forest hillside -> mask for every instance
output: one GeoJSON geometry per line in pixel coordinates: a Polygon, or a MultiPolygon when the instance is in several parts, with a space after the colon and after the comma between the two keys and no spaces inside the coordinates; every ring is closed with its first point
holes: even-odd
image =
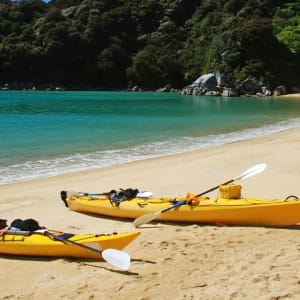
{"type": "Polygon", "coordinates": [[[40,0],[0,0],[0,86],[7,84],[20,88],[62,86],[68,89],[125,89],[138,86],[146,90],[153,90],[168,85],[178,90],[189,84],[203,74],[209,73],[220,74],[224,85],[230,86],[249,77],[272,89],[282,84],[291,92],[300,88],[300,1],[260,0],[90,0],[53,0],[47,3],[40,0]]]}

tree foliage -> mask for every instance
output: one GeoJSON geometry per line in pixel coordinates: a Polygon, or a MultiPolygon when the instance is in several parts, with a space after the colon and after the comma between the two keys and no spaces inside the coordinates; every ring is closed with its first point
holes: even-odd
{"type": "Polygon", "coordinates": [[[225,73],[230,82],[251,78],[261,79],[272,88],[281,83],[288,87],[299,85],[300,57],[300,1],[264,0],[125,0],[53,0],[48,3],[38,0],[0,0],[0,84],[16,82],[20,88],[32,84],[37,86],[62,85],[68,88],[78,88],[125,89],[129,83],[148,89],[154,89],[167,85],[177,88],[182,88],[204,73],[213,72],[225,73]]]}

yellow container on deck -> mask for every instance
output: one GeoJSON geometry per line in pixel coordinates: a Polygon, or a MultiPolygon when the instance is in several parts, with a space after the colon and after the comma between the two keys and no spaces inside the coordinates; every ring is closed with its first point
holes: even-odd
{"type": "Polygon", "coordinates": [[[219,189],[219,196],[220,198],[229,199],[237,199],[241,197],[241,185],[231,184],[227,184],[229,185],[221,185],[219,189]]]}

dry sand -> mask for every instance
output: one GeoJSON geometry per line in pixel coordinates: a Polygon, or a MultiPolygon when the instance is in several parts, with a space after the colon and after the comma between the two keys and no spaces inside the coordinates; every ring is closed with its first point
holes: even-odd
{"type": "MultiPolygon", "coordinates": [[[[154,223],[140,227],[141,235],[125,249],[131,255],[132,261],[129,271],[119,271],[106,262],[69,259],[59,259],[12,257],[0,256],[0,278],[1,282],[0,299],[22,299],[39,300],[47,297],[53,299],[223,299],[300,299],[300,237],[297,226],[288,229],[253,227],[230,227],[206,226],[197,224],[161,223],[154,223]]],[[[299,180],[300,176],[300,129],[293,129],[275,134],[213,148],[160,158],[125,164],[113,167],[14,184],[0,185],[1,197],[0,201],[1,217],[9,220],[32,217],[48,228],[77,233],[110,233],[114,231],[122,232],[135,230],[131,221],[121,220],[91,216],[70,211],[63,204],[59,196],[61,190],[93,192],[109,191],[113,188],[137,188],[154,192],[154,196],[175,196],[184,195],[188,192],[199,193],[233,178],[259,163],[267,163],[268,167],[264,172],[239,182],[243,187],[243,195],[247,197],[284,198],[291,194],[300,196],[299,180]]],[[[218,192],[212,192],[209,196],[216,196],[218,192]]]]}
{"type": "Polygon", "coordinates": [[[297,93],[293,94],[289,94],[277,96],[277,97],[284,98],[291,98],[298,99],[299,101],[300,97],[300,93],[297,93]]]}

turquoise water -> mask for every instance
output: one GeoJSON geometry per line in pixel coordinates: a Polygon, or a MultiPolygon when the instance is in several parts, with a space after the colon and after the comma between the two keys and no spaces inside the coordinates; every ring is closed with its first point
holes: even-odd
{"type": "Polygon", "coordinates": [[[193,96],[183,96],[176,93],[95,92],[56,92],[0,91],[0,137],[1,141],[0,154],[0,184],[107,166],[131,161],[200,149],[235,141],[246,139],[300,126],[300,101],[287,99],[259,98],[232,98],[193,96]]]}

